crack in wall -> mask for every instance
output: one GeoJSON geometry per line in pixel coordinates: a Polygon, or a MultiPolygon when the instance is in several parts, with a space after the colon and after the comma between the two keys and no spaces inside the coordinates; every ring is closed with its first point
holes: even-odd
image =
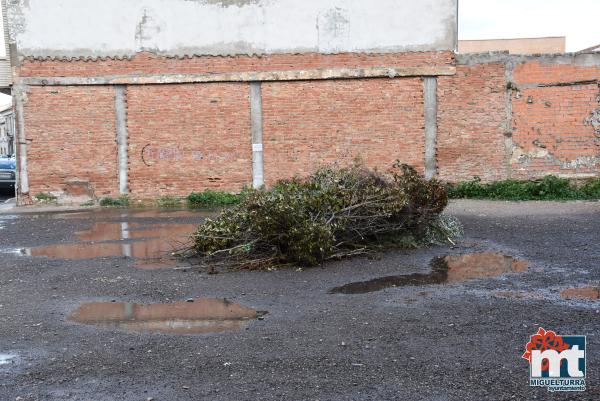
{"type": "Polygon", "coordinates": [[[563,160],[556,156],[546,148],[538,145],[534,149],[527,151],[518,145],[514,143],[510,162],[512,166],[518,165],[522,168],[528,168],[535,159],[540,159],[553,164],[562,168],[572,170],[580,168],[584,168],[593,169],[600,165],[600,157],[594,156],[580,156],[573,160],[563,160]]]}
{"type": "Polygon", "coordinates": [[[600,147],[600,84],[599,86],[599,93],[597,97],[598,107],[591,111],[589,117],[584,120],[584,124],[587,126],[591,126],[594,130],[595,137],[595,144],[600,147]]]}

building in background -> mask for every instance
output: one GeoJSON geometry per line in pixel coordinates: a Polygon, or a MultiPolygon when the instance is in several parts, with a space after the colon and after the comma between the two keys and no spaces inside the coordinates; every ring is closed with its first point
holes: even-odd
{"type": "Polygon", "coordinates": [[[7,7],[6,0],[1,0],[0,33],[0,156],[13,155],[15,151],[14,147],[15,131],[15,121],[11,94],[12,76],[9,43],[9,33],[7,21],[7,7]]]}
{"type": "Polygon", "coordinates": [[[15,151],[14,147],[15,131],[15,121],[12,102],[12,96],[0,93],[0,156],[9,156],[13,155],[15,151]]]}
{"type": "Polygon", "coordinates": [[[1,7],[0,28],[0,92],[10,95],[10,88],[12,84],[12,74],[9,41],[9,32],[7,14],[7,0],[0,0],[1,7]]]}
{"type": "Polygon", "coordinates": [[[511,54],[555,54],[564,53],[566,48],[566,38],[564,37],[549,37],[527,38],[501,39],[465,40],[458,40],[458,52],[462,54],[472,53],[493,52],[508,52],[511,54]]]}

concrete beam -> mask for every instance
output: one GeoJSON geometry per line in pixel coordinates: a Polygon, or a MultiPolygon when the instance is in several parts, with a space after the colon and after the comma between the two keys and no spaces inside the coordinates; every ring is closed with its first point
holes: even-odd
{"type": "Polygon", "coordinates": [[[128,182],[128,140],[127,117],[127,106],[126,99],[127,87],[123,85],[119,85],[115,87],[115,105],[116,123],[118,152],[118,169],[119,191],[120,195],[126,195],[129,193],[128,182]]]}
{"type": "Polygon", "coordinates": [[[263,144],[262,137],[263,131],[262,108],[262,103],[261,82],[252,82],[249,86],[249,93],[251,117],[252,151],[253,167],[252,165],[253,187],[258,189],[264,185],[264,172],[263,149],[263,144]]]}
{"type": "Polygon", "coordinates": [[[426,179],[432,179],[436,174],[437,169],[436,156],[437,128],[437,78],[433,77],[424,77],[424,107],[425,129],[425,175],[426,179]]]}
{"type": "Polygon", "coordinates": [[[85,77],[20,77],[20,84],[35,86],[124,85],[176,84],[222,82],[258,82],[281,81],[316,80],[339,79],[417,77],[445,76],[455,75],[457,69],[452,66],[426,66],[422,67],[380,67],[323,69],[278,71],[218,73],[194,74],[120,75],[85,77]]]}

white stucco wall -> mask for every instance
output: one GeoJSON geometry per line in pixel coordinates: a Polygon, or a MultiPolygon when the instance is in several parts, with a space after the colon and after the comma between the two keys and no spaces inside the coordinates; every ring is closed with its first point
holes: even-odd
{"type": "Polygon", "coordinates": [[[326,53],[349,52],[389,52],[419,50],[454,50],[456,43],[457,31],[457,0],[121,0],[14,0],[9,2],[9,23],[12,40],[16,42],[21,56],[105,56],[130,55],[141,50],[149,50],[164,54],[181,55],[321,52],[326,53]]]}

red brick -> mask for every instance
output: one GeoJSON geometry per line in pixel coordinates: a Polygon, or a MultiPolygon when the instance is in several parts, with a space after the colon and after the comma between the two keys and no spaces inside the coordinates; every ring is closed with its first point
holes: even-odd
{"type": "Polygon", "coordinates": [[[113,87],[70,87],[50,88],[34,87],[29,90],[24,112],[27,138],[29,143],[27,156],[31,194],[54,191],[63,192],[67,190],[69,180],[88,181],[96,196],[114,195],[118,193],[117,170],[117,155],[114,101],[115,92],[113,87]]]}
{"type": "Polygon", "coordinates": [[[423,85],[420,78],[378,79],[313,81],[263,84],[263,101],[264,131],[263,135],[265,176],[267,184],[291,175],[306,175],[323,165],[335,162],[347,164],[359,159],[369,166],[383,170],[389,169],[396,159],[411,164],[422,171],[424,162],[423,85]]]}

